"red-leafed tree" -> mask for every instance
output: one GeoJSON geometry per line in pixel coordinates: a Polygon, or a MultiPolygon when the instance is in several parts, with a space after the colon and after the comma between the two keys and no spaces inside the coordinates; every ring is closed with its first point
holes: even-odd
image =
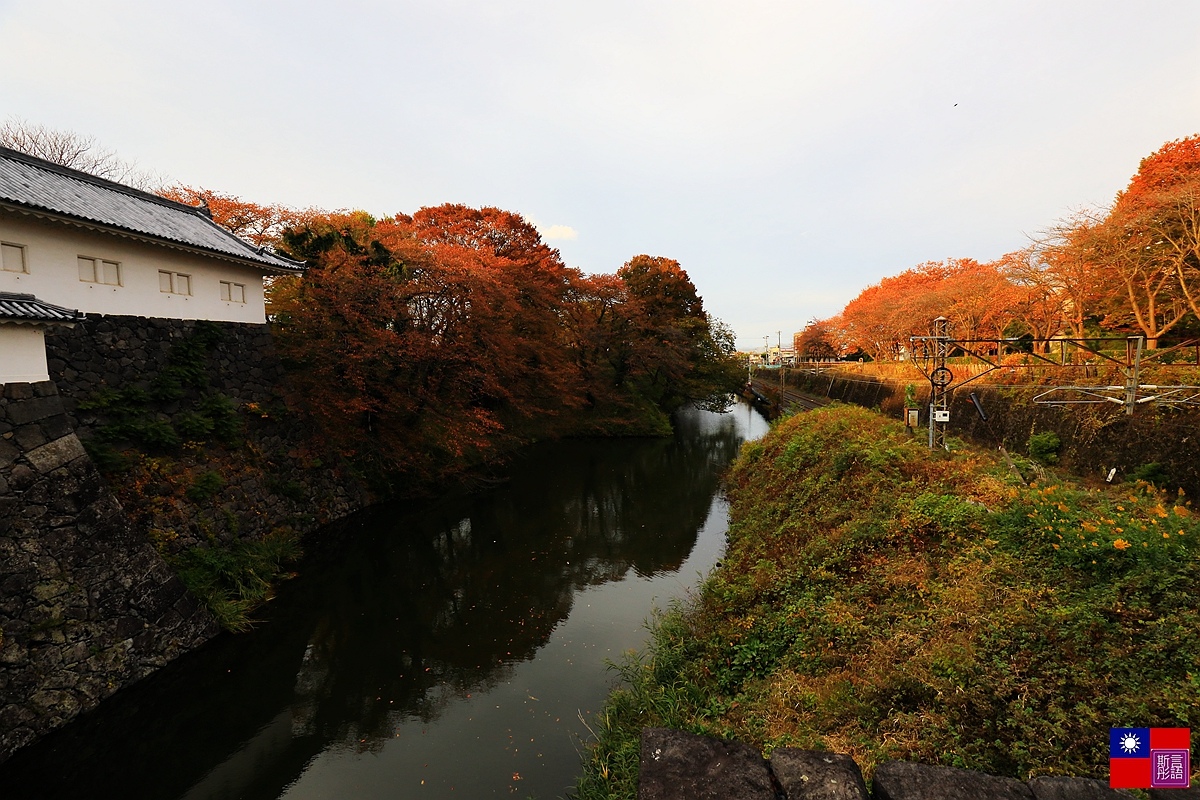
{"type": "Polygon", "coordinates": [[[305,386],[302,399],[313,415],[322,419],[330,435],[360,448],[365,439],[379,444],[373,455],[381,474],[398,470],[424,479],[482,458],[511,437],[545,432],[551,418],[579,404],[579,392],[558,326],[570,275],[554,250],[541,244],[532,228],[517,216],[452,206],[376,222],[357,214],[322,220],[284,235],[290,251],[311,261],[303,280],[280,289],[275,298],[282,346],[305,386]],[[497,246],[499,241],[523,242],[521,247],[497,246]],[[464,227],[481,235],[459,236],[464,227]]]}
{"type": "Polygon", "coordinates": [[[161,196],[187,205],[206,206],[214,222],[256,247],[279,245],[281,235],[286,228],[302,224],[307,217],[317,215],[314,211],[299,211],[279,204],[265,205],[242,200],[236,196],[207,189],[176,184],[158,191],[161,196]]]}
{"type": "Polygon", "coordinates": [[[841,315],[848,344],[867,353],[875,360],[894,360],[907,348],[910,335],[927,333],[932,320],[945,314],[944,302],[937,292],[948,274],[946,267],[942,262],[930,262],[885,279],[866,289],[846,306],[841,315]]]}
{"type": "Polygon", "coordinates": [[[1120,193],[1103,227],[1108,259],[1125,284],[1129,310],[1153,348],[1156,339],[1178,325],[1189,312],[1200,317],[1200,135],[1169,142],[1143,160],[1127,188],[1120,193]]]}
{"type": "Polygon", "coordinates": [[[689,402],[713,409],[728,408],[730,395],[742,384],[741,368],[733,357],[735,346],[732,331],[708,316],[693,283],[676,260],[639,254],[618,270],[617,277],[624,285],[626,297],[623,311],[630,331],[628,347],[617,371],[619,383],[667,413],[689,402]]]}
{"type": "Polygon", "coordinates": [[[305,276],[272,287],[281,347],[301,389],[293,400],[317,420],[324,436],[368,465],[380,479],[408,476],[426,480],[487,458],[512,443],[574,430],[648,430],[665,423],[665,414],[688,401],[718,404],[739,384],[741,372],[732,361],[732,335],[710,321],[687,275],[670,259],[635,258],[615,276],[585,276],[564,266],[557,251],[542,242],[535,229],[518,215],[496,209],[447,205],[378,221],[362,213],[312,216],[303,227],[286,231],[281,240],[291,254],[310,261],[305,276]],[[633,416],[651,419],[655,425],[600,424],[633,416]]]}
{"type": "Polygon", "coordinates": [[[840,339],[840,318],[822,320],[812,319],[802,331],[795,334],[793,338],[793,346],[797,357],[803,360],[831,360],[843,355],[840,339]]]}

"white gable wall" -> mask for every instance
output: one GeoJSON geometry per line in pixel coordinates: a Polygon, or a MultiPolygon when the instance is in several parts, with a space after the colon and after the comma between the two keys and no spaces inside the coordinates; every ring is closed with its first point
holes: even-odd
{"type": "Polygon", "coordinates": [[[0,243],[24,245],[27,274],[0,269],[0,291],[32,294],[42,301],[88,313],[259,323],[265,321],[262,270],[114,234],[99,232],[12,212],[0,211],[0,243]],[[80,256],[119,263],[121,286],[80,280],[78,260],[80,256]],[[190,277],[190,295],[163,292],[160,287],[160,269],[190,277]],[[222,299],[221,280],[243,285],[245,303],[222,299]]]}
{"type": "Polygon", "coordinates": [[[43,326],[34,324],[20,324],[9,322],[0,322],[0,385],[11,383],[39,382],[48,380],[47,360],[43,326]]]}

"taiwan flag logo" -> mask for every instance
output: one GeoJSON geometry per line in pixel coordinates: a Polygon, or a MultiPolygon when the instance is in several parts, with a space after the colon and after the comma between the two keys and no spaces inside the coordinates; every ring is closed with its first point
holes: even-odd
{"type": "Polygon", "coordinates": [[[1110,787],[1143,789],[1156,788],[1190,788],[1190,728],[1110,728],[1110,787]]]}

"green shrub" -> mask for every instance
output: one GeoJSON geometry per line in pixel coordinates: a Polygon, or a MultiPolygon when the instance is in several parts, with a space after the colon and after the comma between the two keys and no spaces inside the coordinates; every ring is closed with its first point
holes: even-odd
{"type": "Polygon", "coordinates": [[[109,387],[102,387],[92,393],[89,397],[79,402],[78,407],[79,410],[96,410],[107,409],[111,407],[120,399],[121,393],[109,387]]]}
{"type": "Polygon", "coordinates": [[[173,420],[175,429],[185,440],[194,441],[202,441],[214,430],[214,422],[207,417],[187,410],[176,415],[173,420]]]}
{"type": "Polygon", "coordinates": [[[1027,446],[1030,457],[1043,464],[1052,465],[1057,463],[1061,445],[1061,441],[1058,435],[1051,430],[1031,435],[1027,446]]]}
{"type": "Polygon", "coordinates": [[[130,467],[132,459],[128,456],[124,455],[105,441],[97,439],[83,441],[84,448],[99,471],[108,474],[120,474],[130,467]]]}
{"type": "Polygon", "coordinates": [[[305,486],[301,482],[294,480],[283,481],[277,480],[270,483],[269,487],[272,492],[295,502],[302,502],[307,496],[307,491],[305,486]]]}
{"type": "Polygon", "coordinates": [[[119,404],[125,408],[143,406],[150,401],[150,394],[144,389],[136,385],[133,385],[123,388],[120,393],[119,404]]]}
{"type": "Polygon", "coordinates": [[[187,489],[185,493],[189,500],[196,503],[201,503],[215,496],[225,485],[225,480],[219,473],[210,470],[201,473],[194,478],[192,483],[187,489]]]}
{"type": "Polygon", "coordinates": [[[258,541],[240,541],[227,546],[201,546],[185,551],[173,559],[173,564],[187,588],[205,603],[221,625],[228,630],[239,631],[249,628],[253,622],[249,615],[254,608],[272,596],[274,585],[286,575],[285,565],[302,555],[296,537],[291,531],[277,531],[258,541]]]}
{"type": "Polygon", "coordinates": [[[121,426],[124,433],[131,441],[152,449],[172,449],[177,447],[181,442],[180,438],[170,423],[159,420],[144,420],[131,423],[127,423],[121,426]]]}
{"type": "Polygon", "coordinates": [[[1171,478],[1163,464],[1159,462],[1151,462],[1135,468],[1130,474],[1130,477],[1135,480],[1144,481],[1160,488],[1165,488],[1171,482],[1171,478]]]}
{"type": "Polygon", "coordinates": [[[184,395],[184,389],[179,376],[171,368],[167,368],[156,376],[150,383],[149,394],[155,400],[161,402],[172,402],[181,399],[184,395]]]}
{"type": "Polygon", "coordinates": [[[212,434],[221,441],[232,442],[236,440],[241,431],[241,425],[237,415],[237,407],[233,400],[222,394],[207,394],[200,402],[198,406],[199,413],[212,422],[212,434]]]}

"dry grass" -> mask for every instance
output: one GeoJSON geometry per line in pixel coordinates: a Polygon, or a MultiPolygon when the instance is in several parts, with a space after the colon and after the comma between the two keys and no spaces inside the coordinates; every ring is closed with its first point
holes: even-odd
{"type": "MultiPolygon", "coordinates": [[[[651,652],[625,665],[626,688],[618,693],[593,758],[630,765],[641,725],[665,724],[720,736],[736,736],[767,751],[780,746],[821,747],[852,754],[869,774],[882,758],[904,758],[1018,776],[1064,774],[1105,776],[1109,724],[1200,727],[1200,645],[1193,633],[1200,625],[1200,525],[1187,508],[1143,485],[1112,492],[1080,489],[1067,482],[1023,487],[988,452],[931,453],[903,434],[903,428],[863,409],[837,405],[784,420],[762,441],[746,445],[730,479],[732,518],[729,551],[692,608],[674,610],[658,623],[651,652]]],[[[597,783],[590,767],[579,797],[628,797],[636,775],[597,783]]]]}

